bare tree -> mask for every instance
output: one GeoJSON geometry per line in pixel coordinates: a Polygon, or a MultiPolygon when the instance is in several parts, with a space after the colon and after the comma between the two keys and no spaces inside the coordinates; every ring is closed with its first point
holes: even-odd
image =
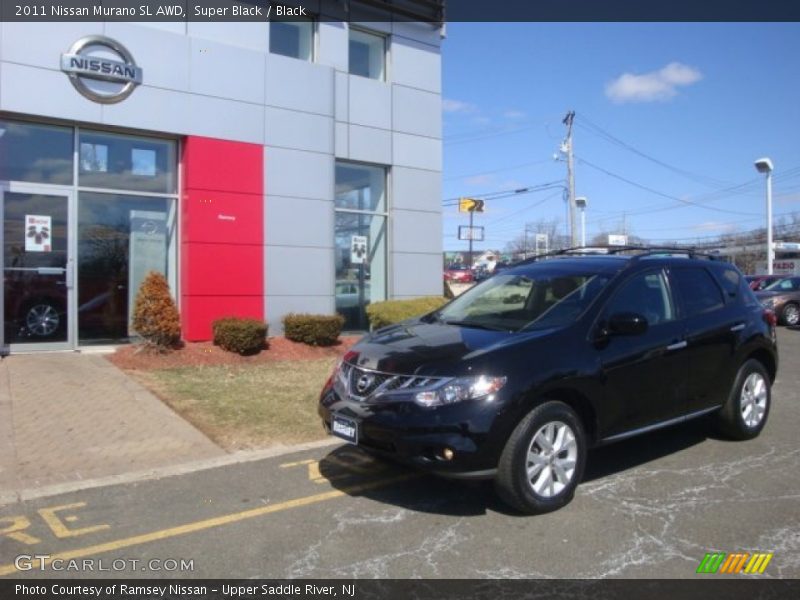
{"type": "Polygon", "coordinates": [[[511,254],[519,258],[531,255],[536,252],[536,236],[542,234],[546,235],[548,241],[547,246],[549,251],[558,250],[569,246],[569,239],[561,230],[562,226],[559,219],[556,218],[550,219],[541,218],[537,220],[525,223],[523,231],[510,241],[505,248],[506,253],[511,254]]]}

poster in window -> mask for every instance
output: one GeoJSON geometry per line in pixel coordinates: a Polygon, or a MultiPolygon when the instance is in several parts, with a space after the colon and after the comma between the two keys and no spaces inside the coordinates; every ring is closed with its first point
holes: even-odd
{"type": "Polygon", "coordinates": [[[51,252],[52,248],[52,221],[51,216],[45,215],[25,215],[25,252],[51,252]]]}
{"type": "Polygon", "coordinates": [[[354,265],[365,264],[368,251],[368,240],[366,236],[351,236],[351,264],[354,265]]]}

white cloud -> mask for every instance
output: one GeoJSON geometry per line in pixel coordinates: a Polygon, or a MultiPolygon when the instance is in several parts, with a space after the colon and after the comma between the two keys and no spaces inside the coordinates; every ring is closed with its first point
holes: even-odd
{"type": "Polygon", "coordinates": [[[490,184],[493,180],[493,176],[486,174],[477,175],[465,178],[465,184],[472,186],[484,186],[490,184]]]}
{"type": "Polygon", "coordinates": [[[698,69],[673,61],[661,69],[640,75],[625,73],[606,85],[605,95],[616,103],[664,101],[671,99],[678,94],[678,88],[696,83],[702,79],[703,75],[698,69]]]}
{"type": "Polygon", "coordinates": [[[476,106],[470,103],[458,100],[445,98],[442,102],[442,108],[445,113],[460,113],[467,114],[476,112],[476,106]]]}
{"type": "Polygon", "coordinates": [[[516,120],[525,118],[528,115],[523,111],[511,109],[504,112],[503,115],[506,118],[512,120],[516,120]]]}
{"type": "Polygon", "coordinates": [[[706,222],[696,224],[691,227],[692,230],[702,232],[708,232],[729,233],[736,230],[735,224],[716,221],[708,221],[706,222]]]}

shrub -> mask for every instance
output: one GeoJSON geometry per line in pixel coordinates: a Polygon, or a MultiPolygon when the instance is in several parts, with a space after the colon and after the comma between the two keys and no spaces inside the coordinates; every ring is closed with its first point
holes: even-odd
{"type": "Polygon", "coordinates": [[[372,328],[377,329],[400,322],[404,320],[431,312],[437,309],[447,302],[446,298],[433,296],[402,300],[394,300],[372,303],[365,308],[372,328]]]}
{"type": "Polygon", "coordinates": [[[340,315],[332,315],[296,314],[292,313],[283,317],[284,334],[287,339],[316,346],[328,346],[336,343],[341,332],[345,319],[340,315]]]}
{"type": "Polygon", "coordinates": [[[262,350],[265,346],[268,327],[265,322],[257,319],[233,317],[225,317],[212,322],[213,340],[215,344],[228,351],[237,353],[241,355],[254,354],[262,350]]]}
{"type": "Polygon", "coordinates": [[[180,319],[177,308],[170,294],[168,282],[161,273],[150,271],[143,281],[136,296],[132,320],[132,328],[143,340],[145,348],[164,352],[173,348],[179,343],[181,330],[180,319]]]}

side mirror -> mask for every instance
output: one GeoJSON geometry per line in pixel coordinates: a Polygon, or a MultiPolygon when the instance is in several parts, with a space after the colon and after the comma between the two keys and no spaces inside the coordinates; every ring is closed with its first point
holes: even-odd
{"type": "Polygon", "coordinates": [[[642,315],[637,313],[627,312],[614,314],[609,318],[607,328],[608,333],[612,335],[640,335],[646,332],[648,328],[648,320],[642,315]]]}

